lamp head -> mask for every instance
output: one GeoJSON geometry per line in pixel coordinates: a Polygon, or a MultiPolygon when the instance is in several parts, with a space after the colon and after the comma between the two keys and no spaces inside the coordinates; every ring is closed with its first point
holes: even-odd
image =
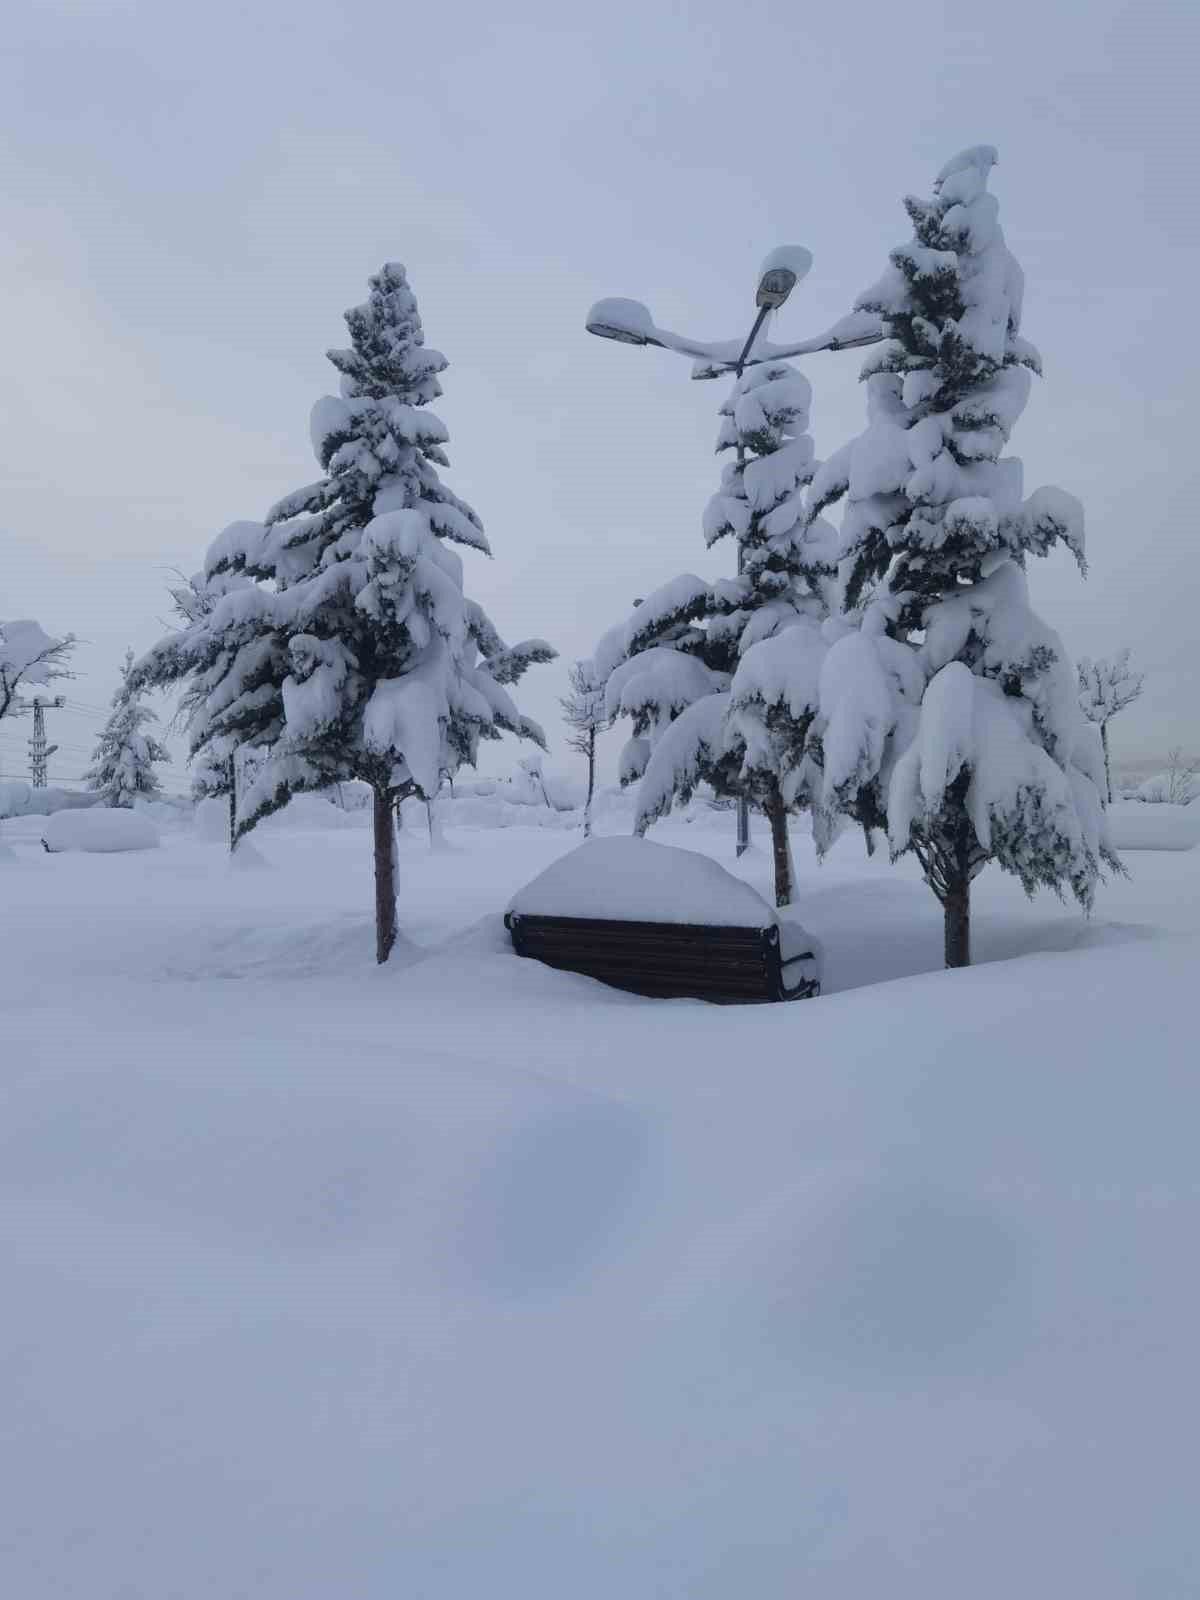
{"type": "Polygon", "coordinates": [[[653,322],[647,307],[640,302],[623,298],[609,298],[597,302],[591,309],[586,320],[586,331],[599,337],[633,345],[645,345],[652,342],[651,333],[653,322]]]}
{"type": "Polygon", "coordinates": [[[811,270],[813,256],[804,246],[781,246],[770,252],[762,264],[756,298],[758,308],[776,309],[784,304],[796,283],[811,270]]]}

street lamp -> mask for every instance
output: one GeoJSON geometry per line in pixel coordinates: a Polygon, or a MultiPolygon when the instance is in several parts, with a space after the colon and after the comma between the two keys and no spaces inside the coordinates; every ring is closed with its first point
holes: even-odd
{"type": "MultiPolygon", "coordinates": [[[[587,331],[601,338],[632,345],[651,345],[694,358],[693,378],[707,379],[730,373],[740,379],[747,366],[828,350],[853,348],[878,342],[884,337],[880,319],[872,313],[857,311],[849,313],[820,335],[797,344],[777,346],[759,338],[768,314],[784,305],[796,283],[810,271],[813,257],[804,246],[784,245],[771,251],[761,265],[755,299],[757,315],[746,341],[699,342],[658,327],[645,304],[626,298],[605,298],[592,306],[586,321],[587,331]]],[[[743,797],[737,801],[737,856],[743,855],[749,846],[749,802],[743,797]]],[[[739,468],[744,466],[745,452],[740,442],[737,447],[739,468]]],[[[738,543],[738,573],[743,570],[743,549],[738,543]]]]}

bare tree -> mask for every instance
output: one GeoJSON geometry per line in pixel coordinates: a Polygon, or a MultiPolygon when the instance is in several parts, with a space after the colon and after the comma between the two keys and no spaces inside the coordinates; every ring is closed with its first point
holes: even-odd
{"type": "Polygon", "coordinates": [[[587,791],[584,813],[584,837],[591,835],[591,816],[595,785],[597,737],[608,726],[604,714],[604,689],[590,660],[578,660],[569,669],[570,691],[560,701],[568,731],[566,742],[569,748],[586,757],[588,770],[587,791]]]}
{"type": "Polygon", "coordinates": [[[1080,705],[1088,719],[1099,727],[1104,756],[1107,802],[1113,802],[1109,746],[1107,728],[1109,721],[1135,701],[1142,694],[1144,675],[1130,668],[1130,650],[1126,648],[1107,658],[1080,658],[1077,665],[1080,705]]]}
{"type": "Polygon", "coordinates": [[[1185,758],[1181,747],[1177,746],[1169,750],[1167,767],[1164,774],[1166,803],[1176,805],[1188,805],[1200,791],[1200,758],[1189,760],[1185,758]]]}
{"type": "Polygon", "coordinates": [[[22,689],[45,686],[56,679],[74,677],[65,664],[76,643],[75,636],[70,634],[58,639],[49,637],[35,620],[0,621],[0,721],[11,711],[19,709],[18,695],[22,689]]]}

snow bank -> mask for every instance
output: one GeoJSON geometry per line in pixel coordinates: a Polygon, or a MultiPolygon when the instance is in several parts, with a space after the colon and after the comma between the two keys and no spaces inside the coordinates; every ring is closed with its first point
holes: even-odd
{"type": "Polygon", "coordinates": [[[1108,811],[1109,835],[1116,850],[1188,850],[1200,843],[1200,808],[1194,805],[1148,804],[1134,801],[1113,804],[1108,811]]]}
{"type": "Polygon", "coordinates": [[[42,832],[43,843],[50,852],[79,851],[90,853],[108,853],[144,850],[157,847],[160,842],[158,830],[149,818],[126,809],[94,807],[84,811],[62,811],[49,818],[42,832]]]}
{"type": "Polygon", "coordinates": [[[63,810],[91,808],[97,804],[97,797],[91,793],[54,787],[35,788],[25,781],[12,780],[0,783],[0,818],[28,815],[51,815],[63,810]]]}
{"type": "Polygon", "coordinates": [[[717,926],[768,927],[776,924],[776,913],[754,889],[705,855],[633,837],[609,837],[590,840],[553,864],[513,897],[508,910],[521,915],[575,916],[717,926]]]}

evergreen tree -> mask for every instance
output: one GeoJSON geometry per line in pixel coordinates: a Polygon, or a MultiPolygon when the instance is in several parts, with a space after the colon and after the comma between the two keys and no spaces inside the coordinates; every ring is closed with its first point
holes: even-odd
{"type": "Polygon", "coordinates": [[[814,511],[846,495],[840,549],[848,575],[846,598],[856,626],[833,642],[820,669],[819,708],[809,745],[822,767],[822,806],[847,811],[868,828],[886,826],[894,856],[912,849],[945,912],[946,965],[963,966],[970,960],[970,883],[989,859],[1019,876],[1028,893],[1045,884],[1090,906],[1103,861],[1119,867],[1106,841],[1102,811],[1103,771],[1077,702],[1075,673],[1056,634],[1032,613],[1024,566],[1062,541],[1083,565],[1083,510],[1063,491],[1043,488],[1023,500],[1020,462],[1001,454],[1026,401],[1038,354],[1019,334],[1023,275],[1005,244],[987,182],[995,150],[976,146],[942,168],[931,201],[906,200],[915,236],[892,254],[888,272],[857,304],[883,318],[887,339],[866,364],[869,427],[822,468],[811,486],[814,511]]]}
{"type": "MultiPolygon", "coordinates": [[[[133,665],[130,681],[135,690],[182,688],[177,715],[188,737],[194,799],[225,797],[229,805],[229,849],[234,850],[238,835],[238,772],[245,764],[242,740],[243,725],[251,714],[257,723],[261,718],[260,696],[264,693],[273,702],[272,682],[281,670],[282,654],[277,644],[260,632],[261,595],[253,581],[242,573],[200,573],[171,587],[170,592],[178,625],[133,665]],[[213,726],[214,715],[224,718],[219,729],[213,726]]],[[[223,544],[261,537],[259,524],[233,524],[221,537],[223,544]]]]}
{"type": "Polygon", "coordinates": [[[1145,674],[1131,670],[1130,650],[1125,648],[1112,657],[1093,660],[1086,657],[1080,658],[1077,665],[1080,704],[1085,716],[1099,728],[1104,759],[1106,801],[1112,802],[1111,764],[1107,729],[1110,720],[1141,696],[1145,674]]]}
{"type": "Polygon", "coordinates": [[[489,553],[479,517],[438,479],[447,429],[425,406],[439,395],[444,356],[425,346],[417,305],[401,266],[389,263],[370,282],[369,300],[346,314],[351,344],[328,355],[341,376],[340,395],[318,399],[312,414],[312,441],[323,476],[275,505],[263,525],[235,524],[209,551],[207,575],[241,574],[255,580],[251,595],[229,596],[217,607],[249,635],[220,685],[209,691],[202,746],[227,735],[265,750],[263,766],[241,799],[239,834],[297,794],[354,777],[373,788],[377,960],[386,961],[396,938],[394,803],[406,791],[430,799],[462,763],[474,763],[479,740],[511,732],[545,746],[541,729],[518,711],[507,690],[533,662],[551,660],[555,653],[539,639],[509,649],[481,608],[464,595],[462,563],[451,543],[489,553]]]}
{"type": "Polygon", "coordinates": [[[827,612],[833,553],[833,532],[822,520],[808,517],[804,493],[816,466],[808,427],[811,390],[803,375],[784,362],[763,362],[738,377],[722,407],[717,452],[735,451],[703,518],[707,545],[730,537],[738,548],[737,577],[709,584],[687,573],[644,599],[621,629],[609,633],[596,652],[601,673],[607,669],[606,714],[630,716],[634,730],[621,759],[621,783],[640,780],[636,827],[640,833],[706,781],[719,796],[746,796],[763,809],[771,825],[777,904],[790,903],[793,881],[787,835],[787,810],[802,798],[798,789],[786,793],[784,768],[767,760],[767,747],[756,743],[752,759],[741,717],[731,717],[730,685],[742,656],[756,645],[797,627],[812,629],[827,612]]]}
{"type": "Polygon", "coordinates": [[[161,794],[161,785],[154,767],[170,759],[166,748],[147,729],[158,717],[141,699],[139,689],[133,675],[134,659],[132,650],[127,650],[121,682],[112,698],[113,711],[100,735],[86,779],[88,788],[100,795],[107,806],[129,808],[137,798],[154,799],[161,794]]]}
{"type": "Polygon", "coordinates": [[[583,826],[585,838],[590,837],[596,770],[597,738],[606,726],[604,711],[604,686],[598,679],[594,664],[589,659],[574,662],[569,671],[569,694],[559,699],[568,730],[566,741],[569,748],[584,757],[587,763],[587,786],[583,826]]]}

